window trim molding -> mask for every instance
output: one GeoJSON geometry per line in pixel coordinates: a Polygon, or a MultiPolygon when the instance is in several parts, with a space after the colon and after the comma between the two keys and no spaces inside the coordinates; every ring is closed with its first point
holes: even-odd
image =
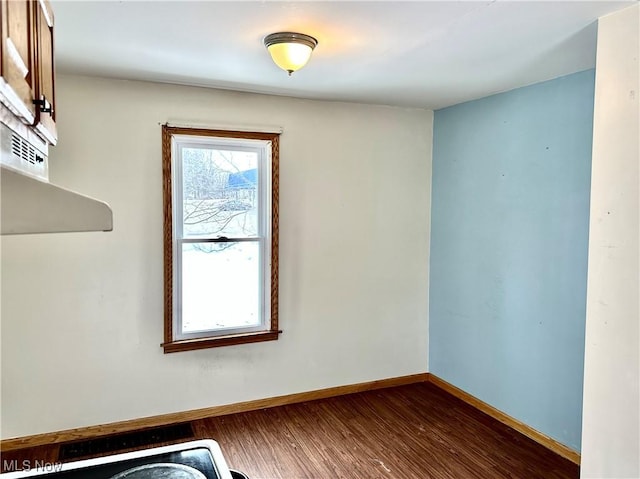
{"type": "Polygon", "coordinates": [[[278,329],[278,289],[279,201],[279,133],[274,133],[220,130],[200,128],[176,127],[166,124],[162,126],[162,161],[163,207],[164,275],[164,341],[161,345],[166,353],[265,341],[277,340],[282,331],[278,329]],[[247,332],[191,339],[174,339],[173,320],[174,307],[173,300],[173,255],[173,214],[172,153],[172,139],[173,135],[199,136],[271,141],[271,269],[264,274],[270,274],[270,324],[268,330],[256,332],[247,332]]]}

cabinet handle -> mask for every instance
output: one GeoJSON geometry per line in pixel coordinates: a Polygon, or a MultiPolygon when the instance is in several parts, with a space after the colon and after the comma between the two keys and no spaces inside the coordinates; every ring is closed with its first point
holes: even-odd
{"type": "Polygon", "coordinates": [[[41,99],[38,100],[34,100],[33,103],[39,107],[41,113],[48,113],[53,114],[53,108],[52,106],[44,96],[41,96],[41,99]]]}

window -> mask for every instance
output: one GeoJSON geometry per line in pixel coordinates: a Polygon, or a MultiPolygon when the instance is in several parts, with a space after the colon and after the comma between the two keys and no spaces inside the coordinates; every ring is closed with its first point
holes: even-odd
{"type": "Polygon", "coordinates": [[[278,339],[278,168],[279,134],[255,133],[172,127],[164,125],[162,129],[164,218],[165,340],[164,353],[278,339]]]}

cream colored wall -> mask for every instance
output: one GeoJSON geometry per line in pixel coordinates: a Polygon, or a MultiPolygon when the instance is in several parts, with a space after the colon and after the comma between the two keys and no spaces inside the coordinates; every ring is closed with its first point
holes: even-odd
{"type": "Polygon", "coordinates": [[[51,155],[51,180],[110,202],[114,212],[114,232],[3,237],[2,246],[2,437],[8,438],[248,400],[427,371],[428,320],[427,311],[432,111],[313,101],[167,85],[77,77],[59,77],[57,95],[60,142],[51,155]],[[160,346],[163,333],[162,220],[160,124],[169,119],[211,124],[282,126],[280,193],[280,324],[283,331],[280,341],[164,355],[160,346]]]}
{"type": "Polygon", "coordinates": [[[639,36],[640,8],[638,5],[599,19],[596,71],[589,250],[583,418],[582,458],[581,477],[586,478],[640,478],[640,403],[639,384],[640,374],[639,281],[640,148],[639,139],[640,121],[639,36]]]}

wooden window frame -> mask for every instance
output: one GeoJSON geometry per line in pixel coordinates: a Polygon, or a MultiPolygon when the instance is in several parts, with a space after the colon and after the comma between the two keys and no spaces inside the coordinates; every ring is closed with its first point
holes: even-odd
{"type": "Polygon", "coordinates": [[[279,133],[252,132],[169,126],[165,124],[162,128],[162,166],[163,188],[164,241],[164,341],[161,345],[166,353],[250,343],[277,340],[282,331],[278,329],[278,235],[279,213],[279,133]],[[263,272],[270,275],[270,298],[265,298],[270,304],[269,328],[263,331],[238,333],[191,339],[175,339],[173,323],[174,323],[173,304],[174,297],[173,272],[174,257],[172,161],[172,138],[177,135],[231,139],[263,140],[271,142],[271,270],[263,272]]]}

